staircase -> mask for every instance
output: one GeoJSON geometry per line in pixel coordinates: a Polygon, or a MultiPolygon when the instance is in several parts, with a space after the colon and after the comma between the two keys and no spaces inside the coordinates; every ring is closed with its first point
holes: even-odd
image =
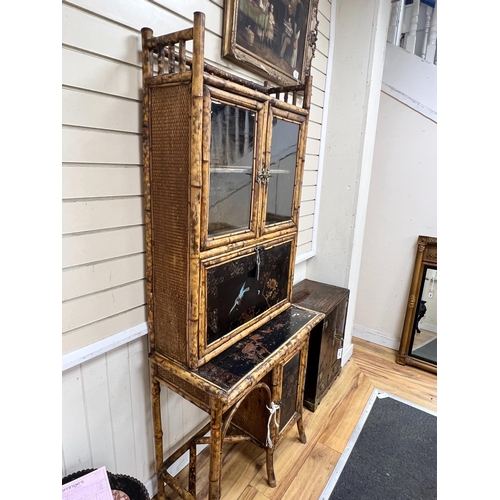
{"type": "Polygon", "coordinates": [[[387,41],[406,50],[411,53],[417,55],[426,61],[433,64],[437,64],[437,0],[392,0],[391,15],[387,41]]]}
{"type": "Polygon", "coordinates": [[[395,98],[437,123],[437,5],[436,0],[393,0],[392,5],[391,18],[388,32],[385,62],[382,85],[382,91],[395,98]]]}

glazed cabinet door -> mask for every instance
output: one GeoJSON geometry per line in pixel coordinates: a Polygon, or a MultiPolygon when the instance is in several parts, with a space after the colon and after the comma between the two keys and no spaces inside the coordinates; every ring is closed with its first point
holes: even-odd
{"type": "Polygon", "coordinates": [[[229,94],[221,90],[205,87],[204,110],[202,217],[202,248],[208,249],[239,241],[257,237],[259,194],[259,185],[256,181],[257,169],[261,164],[264,156],[263,145],[263,136],[267,112],[262,102],[229,94]]]}
{"type": "Polygon", "coordinates": [[[303,160],[305,152],[305,138],[306,130],[304,117],[280,110],[271,108],[268,117],[268,130],[266,148],[266,166],[259,179],[265,186],[262,218],[265,233],[297,226],[298,222],[298,212],[300,201],[301,174],[303,166],[303,160]]]}

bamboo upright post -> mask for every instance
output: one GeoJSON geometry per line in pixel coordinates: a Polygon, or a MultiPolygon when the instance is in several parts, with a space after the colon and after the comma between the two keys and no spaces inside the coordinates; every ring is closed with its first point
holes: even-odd
{"type": "Polygon", "coordinates": [[[189,247],[189,275],[190,291],[189,302],[190,306],[189,313],[188,344],[188,364],[191,369],[196,370],[198,366],[198,333],[199,311],[199,255],[201,244],[201,222],[199,214],[199,209],[202,198],[202,166],[203,156],[202,152],[203,136],[203,103],[204,89],[203,84],[204,62],[204,49],[205,15],[199,11],[194,13],[193,39],[192,85],[191,139],[190,193],[188,204],[190,225],[188,249],[189,247]]]}
{"type": "Polygon", "coordinates": [[[190,458],[189,465],[189,491],[194,498],[196,498],[196,452],[197,454],[196,445],[196,441],[192,440],[190,445],[189,458],[190,458]]]}
{"type": "Polygon", "coordinates": [[[149,91],[147,81],[148,77],[152,75],[152,70],[151,55],[147,45],[147,40],[152,37],[153,31],[146,27],[141,30],[142,44],[142,89],[143,93],[142,110],[142,150],[144,193],[145,230],[146,254],[146,288],[147,318],[150,348],[154,349],[153,305],[153,284],[152,245],[151,194],[150,157],[150,137],[149,114],[149,91]]]}
{"type": "MultiPolygon", "coordinates": [[[[303,172],[305,163],[306,147],[309,120],[305,120],[302,124],[298,147],[298,159],[297,170],[295,178],[293,213],[293,220],[298,227],[298,221],[300,206],[302,187],[303,172]]],[[[305,82],[304,91],[303,108],[308,114],[310,109],[312,90],[312,76],[307,76],[305,82]]]]}
{"type": "Polygon", "coordinates": [[[299,371],[299,375],[298,388],[299,386],[297,401],[296,412],[300,415],[297,421],[297,426],[299,434],[300,441],[304,444],[308,441],[305,432],[303,422],[303,411],[304,389],[306,370],[307,366],[308,352],[308,341],[304,342],[304,343],[300,353],[299,371]]]}
{"type": "Polygon", "coordinates": [[[157,480],[157,490],[158,488],[157,500],[165,500],[164,485],[163,479],[160,477],[163,469],[163,436],[161,415],[160,394],[161,389],[160,385],[157,381],[152,379],[151,385],[152,395],[153,417],[154,430],[155,448],[155,457],[157,480]]]}
{"type": "Polygon", "coordinates": [[[211,398],[211,414],[210,437],[210,456],[209,479],[209,500],[219,500],[221,493],[221,464],[222,442],[222,402],[216,398],[211,398]]]}

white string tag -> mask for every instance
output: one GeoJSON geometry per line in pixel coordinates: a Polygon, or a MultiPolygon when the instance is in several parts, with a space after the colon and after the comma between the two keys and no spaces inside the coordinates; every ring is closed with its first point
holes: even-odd
{"type": "Polygon", "coordinates": [[[271,439],[270,428],[271,420],[274,415],[274,421],[276,428],[277,426],[278,429],[279,425],[277,422],[276,415],[277,410],[281,407],[280,406],[279,404],[275,404],[272,400],[271,402],[271,408],[269,408],[266,404],[266,408],[269,410],[270,414],[268,421],[267,439],[266,442],[267,447],[271,448],[273,447],[273,443],[271,439]]]}

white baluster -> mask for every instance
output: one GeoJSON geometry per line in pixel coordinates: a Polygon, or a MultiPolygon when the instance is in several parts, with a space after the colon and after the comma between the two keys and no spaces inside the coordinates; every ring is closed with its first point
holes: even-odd
{"type": "Polygon", "coordinates": [[[397,40],[397,41],[396,45],[401,46],[402,31],[403,27],[403,23],[405,11],[406,1],[404,0],[400,0],[399,19],[398,19],[397,40]]]}
{"type": "Polygon", "coordinates": [[[427,50],[427,46],[429,33],[429,27],[430,29],[432,11],[433,9],[427,5],[425,13],[426,17],[425,27],[424,38],[422,46],[422,52],[421,56],[425,59],[427,50]]]}
{"type": "Polygon", "coordinates": [[[428,61],[435,64],[436,63],[437,37],[437,1],[432,15],[429,33],[429,41],[427,47],[425,59],[428,61]]]}
{"type": "Polygon", "coordinates": [[[410,23],[409,34],[407,38],[405,49],[413,54],[415,53],[416,39],[416,34],[418,25],[418,21],[420,6],[420,0],[413,0],[413,4],[410,23]]]}
{"type": "Polygon", "coordinates": [[[399,46],[399,38],[398,33],[400,30],[400,13],[402,9],[402,4],[403,0],[393,0],[392,2],[390,22],[387,39],[388,42],[399,46]]]}

